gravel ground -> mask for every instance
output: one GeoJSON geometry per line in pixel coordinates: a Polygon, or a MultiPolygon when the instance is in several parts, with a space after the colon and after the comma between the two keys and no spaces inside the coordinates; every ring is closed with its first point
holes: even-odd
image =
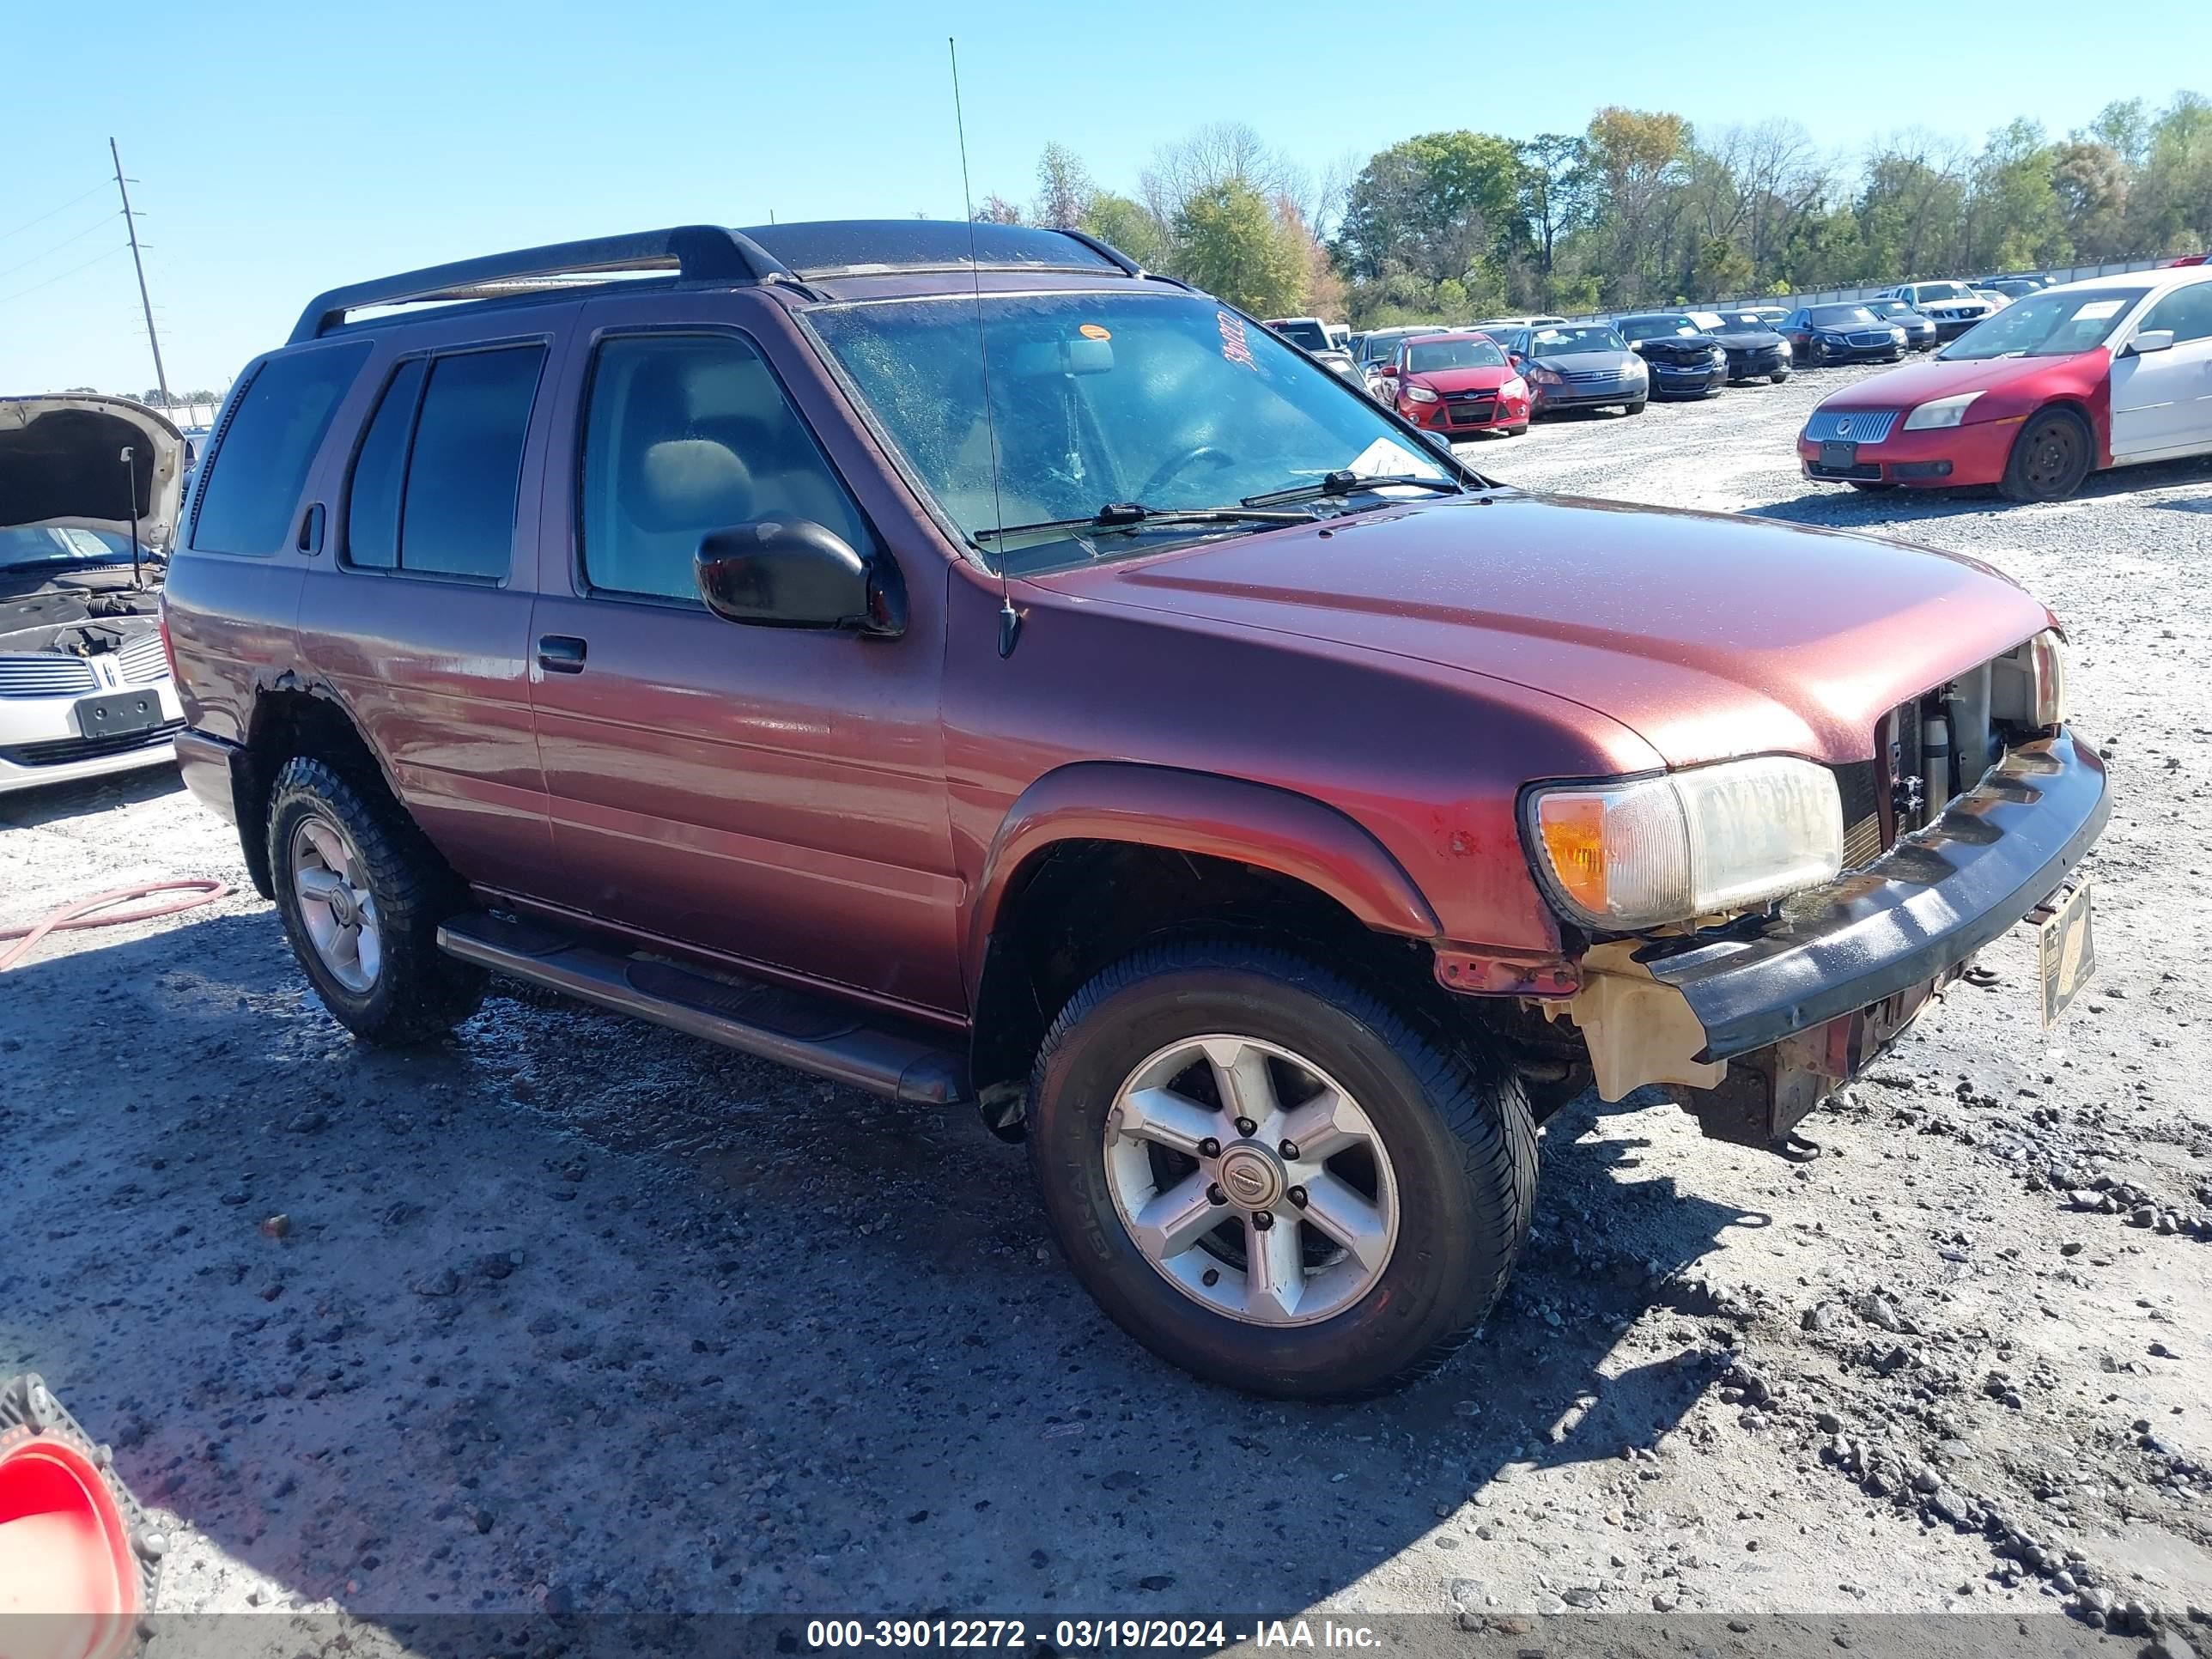
{"type": "Polygon", "coordinates": [[[2171,935],[2208,897],[2212,707],[2201,571],[2212,568],[2212,464],[2123,472],[2062,506],[1856,495],[1802,483],[1789,442],[1833,373],[1639,416],[1570,420],[1468,452],[1513,483],[1873,531],[1969,552],[2021,578],[2058,610],[2077,642],[2077,718],[2109,751],[2119,802],[2094,866],[2100,978],[2057,1030],[2039,1028],[2031,944],[2016,933],[1860,1085],[1808,1125],[1825,1155],[1803,1166],[1703,1140],[1673,1108],[1576,1104],[1547,1127],[1540,1212],[1516,1287],[1479,1340],[1431,1384],[1359,1408],[1296,1409],[1212,1391],[1152,1360],[1095,1312],[1049,1249],[1020,1159],[961,1109],[942,1116],[892,1105],[594,1012],[495,1000],[447,1045],[407,1056],[356,1046],[307,992],[228,833],[161,775],[0,800],[0,921],[128,879],[212,873],[243,895],[163,922],[57,938],[0,984],[0,1372],[40,1370],[168,1527],[170,1606],[359,1617],[468,1610],[1148,1613],[1248,1608],[1430,1612],[1517,1628],[1516,1613],[2067,1613],[2039,1630],[2187,1628],[2212,1601],[2212,1364],[2205,952],[2171,935]]]}

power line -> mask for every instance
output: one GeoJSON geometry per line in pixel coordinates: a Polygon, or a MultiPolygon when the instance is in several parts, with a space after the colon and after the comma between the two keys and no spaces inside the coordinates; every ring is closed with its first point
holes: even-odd
{"type": "Polygon", "coordinates": [[[106,227],[114,214],[104,212],[100,218],[86,228],[49,246],[39,253],[14,265],[0,270],[0,277],[3,277],[36,264],[64,248],[106,227]]]}
{"type": "Polygon", "coordinates": [[[128,250],[126,244],[116,246],[69,270],[6,295],[0,295],[0,304],[5,304],[64,280],[101,261],[128,250]]]}
{"type": "Polygon", "coordinates": [[[59,206],[4,232],[0,232],[0,240],[3,240],[41,223],[103,190],[106,186],[104,181],[59,206]]]}

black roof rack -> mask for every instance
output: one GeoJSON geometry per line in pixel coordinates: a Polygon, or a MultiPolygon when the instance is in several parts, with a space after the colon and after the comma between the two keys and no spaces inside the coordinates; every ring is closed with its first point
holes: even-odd
{"type": "Polygon", "coordinates": [[[805,289],[805,278],[934,270],[1055,270],[1154,276],[1106,243],[1079,231],[957,222],[883,220],[784,223],[739,230],[699,224],[580,240],[458,261],[331,289],[308,303],[289,343],[308,342],[345,325],[349,312],[407,304],[516,298],[633,270],[671,272],[682,287],[715,287],[781,283],[805,289]]]}
{"type": "Polygon", "coordinates": [[[343,325],[349,313],[376,307],[510,296],[520,292],[568,286],[574,280],[629,271],[672,270],[677,283],[687,286],[732,286],[797,280],[789,268],[744,233],[715,226],[692,225],[567,242],[462,260],[334,289],[316,296],[301,314],[289,343],[310,341],[343,325]]]}

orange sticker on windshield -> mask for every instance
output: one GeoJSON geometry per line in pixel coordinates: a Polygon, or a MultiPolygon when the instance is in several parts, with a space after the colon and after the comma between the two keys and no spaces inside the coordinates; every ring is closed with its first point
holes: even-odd
{"type": "Polygon", "coordinates": [[[1102,325],[1092,323],[1086,323],[1079,325],[1079,331],[1085,338],[1099,341],[1110,340],[1110,331],[1102,325]]]}

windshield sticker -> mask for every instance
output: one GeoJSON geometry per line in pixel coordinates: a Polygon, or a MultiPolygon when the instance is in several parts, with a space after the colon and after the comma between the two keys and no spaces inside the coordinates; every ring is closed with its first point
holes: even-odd
{"type": "Polygon", "coordinates": [[[1217,319],[1222,342],[1221,351],[1225,360],[1256,371],[1259,367],[1252,354],[1245,329],[1242,321],[1225,311],[1217,311],[1217,319]]]}
{"type": "Polygon", "coordinates": [[[1568,337],[1558,329],[1544,329],[1537,332],[1535,337],[1538,341],[1545,343],[1557,343],[1568,337]]]}
{"type": "Polygon", "coordinates": [[[1387,437],[1377,439],[1349,463],[1346,470],[1359,477],[1418,476],[1426,477],[1443,477],[1442,471],[1427,459],[1387,437]]]}
{"type": "Polygon", "coordinates": [[[1085,338],[1098,341],[1106,341],[1111,338],[1110,331],[1102,325],[1093,323],[1085,323],[1079,325],[1079,333],[1085,338]]]}
{"type": "Polygon", "coordinates": [[[2075,320],[2096,320],[2112,317],[2121,310],[2125,301],[2118,299],[2089,302],[2082,305],[2075,313],[2075,320]]]}

